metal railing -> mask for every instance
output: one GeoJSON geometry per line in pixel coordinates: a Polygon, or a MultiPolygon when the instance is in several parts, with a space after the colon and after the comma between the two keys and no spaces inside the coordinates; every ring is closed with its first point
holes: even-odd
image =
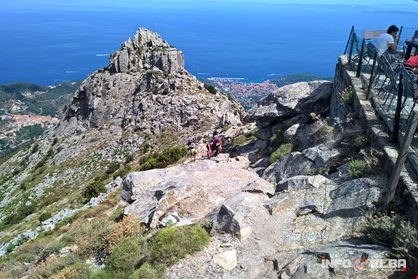
{"type": "MultiPolygon", "coordinates": [[[[371,100],[374,105],[376,111],[384,121],[391,132],[392,142],[401,144],[406,140],[405,136],[407,132],[409,121],[413,112],[417,108],[418,96],[415,92],[414,84],[418,84],[418,76],[405,69],[402,63],[403,59],[402,53],[406,50],[402,45],[398,56],[392,56],[387,53],[378,58],[376,49],[372,51],[373,47],[366,45],[369,41],[373,43],[374,38],[368,38],[362,34],[368,34],[364,31],[371,29],[356,29],[353,25],[344,54],[348,55],[348,60],[356,74],[365,83],[363,88],[367,88],[366,95],[367,99],[371,100]]],[[[418,131],[414,130],[408,151],[408,157],[418,174],[418,131]]],[[[410,39],[418,28],[411,28],[401,27],[399,34],[399,42],[410,39]]]]}

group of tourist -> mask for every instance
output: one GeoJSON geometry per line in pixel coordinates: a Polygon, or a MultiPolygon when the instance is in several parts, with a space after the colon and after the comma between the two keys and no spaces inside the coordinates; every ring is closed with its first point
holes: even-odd
{"type": "MultiPolygon", "coordinates": [[[[392,25],[388,28],[386,33],[382,33],[378,38],[376,42],[376,47],[378,51],[378,55],[379,57],[386,51],[393,54],[397,52],[396,51],[398,43],[398,33],[399,29],[396,25],[392,25]]],[[[418,74],[418,55],[414,55],[403,62],[403,66],[410,68],[413,72],[414,74],[418,74]]]]}
{"type": "MultiPolygon", "coordinates": [[[[217,131],[213,131],[212,139],[206,139],[205,142],[207,159],[218,155],[222,150],[222,138],[218,133],[217,131]]],[[[192,157],[192,159],[195,159],[197,155],[198,140],[196,134],[192,134],[194,135],[188,137],[187,144],[189,151],[189,152],[192,157]]]]}

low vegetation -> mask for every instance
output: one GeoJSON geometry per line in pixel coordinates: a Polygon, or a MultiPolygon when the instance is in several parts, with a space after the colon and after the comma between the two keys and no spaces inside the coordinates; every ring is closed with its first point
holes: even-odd
{"type": "Polygon", "coordinates": [[[233,147],[235,147],[246,144],[257,138],[254,135],[255,131],[249,131],[233,139],[232,144],[233,147]]]}
{"type": "Polygon", "coordinates": [[[206,84],[205,83],[204,88],[210,92],[210,93],[215,94],[217,93],[217,91],[215,87],[211,85],[206,84]]]}
{"type": "Polygon", "coordinates": [[[367,222],[362,231],[364,238],[373,243],[390,247],[391,251],[392,257],[406,259],[409,273],[417,274],[413,272],[418,272],[418,260],[416,256],[418,252],[418,231],[416,227],[408,221],[404,220],[399,216],[391,212],[391,215],[385,214],[376,214],[369,217],[367,222]]]}
{"type": "Polygon", "coordinates": [[[359,159],[357,160],[352,160],[349,164],[349,172],[350,176],[354,178],[358,178],[364,176],[364,175],[368,169],[367,168],[368,166],[366,161],[364,160],[359,159]]]}
{"type": "Polygon", "coordinates": [[[364,149],[368,147],[368,142],[367,137],[363,135],[360,135],[356,137],[354,143],[355,148],[358,150],[364,149]]]}
{"type": "Polygon", "coordinates": [[[157,232],[149,241],[150,257],[150,262],[155,265],[161,264],[170,265],[177,263],[179,259],[183,258],[187,255],[193,254],[203,249],[209,242],[209,236],[205,229],[198,225],[191,225],[193,226],[169,227],[157,232]]]}
{"type": "Polygon", "coordinates": [[[181,259],[203,249],[210,241],[209,233],[200,225],[193,225],[178,227],[171,227],[159,230],[150,230],[140,224],[136,216],[121,216],[122,209],[118,205],[120,194],[120,190],[113,193],[97,207],[89,209],[67,220],[52,231],[42,233],[37,239],[23,244],[7,255],[0,257],[0,278],[21,278],[25,276],[32,278],[76,279],[81,278],[122,278],[162,278],[167,267],[176,263],[181,259]],[[104,268],[94,270],[86,261],[93,258],[104,268]],[[31,270],[27,271],[26,265],[31,265],[31,270]]]}
{"type": "Polygon", "coordinates": [[[170,147],[160,152],[155,152],[146,157],[142,163],[140,165],[139,170],[147,170],[157,168],[163,168],[178,161],[178,160],[187,155],[188,149],[184,146],[173,146],[175,147],[170,147]]]}
{"type": "Polygon", "coordinates": [[[349,86],[340,93],[340,97],[344,105],[348,106],[352,106],[354,102],[354,96],[355,92],[353,88],[354,87],[349,86]]]}
{"type": "Polygon", "coordinates": [[[292,151],[293,147],[294,146],[290,143],[285,143],[287,144],[282,144],[277,150],[272,153],[271,154],[269,158],[269,162],[272,163],[273,163],[286,154],[290,153],[292,151]]]}

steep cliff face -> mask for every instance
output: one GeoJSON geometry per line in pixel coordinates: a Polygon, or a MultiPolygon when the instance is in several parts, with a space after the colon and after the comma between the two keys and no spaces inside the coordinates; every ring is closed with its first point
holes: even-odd
{"type": "Polygon", "coordinates": [[[57,135],[64,134],[83,133],[90,129],[96,129],[112,127],[126,131],[139,131],[153,135],[168,129],[181,133],[197,128],[212,129],[226,123],[235,124],[239,123],[242,113],[242,107],[222,93],[213,94],[206,90],[203,84],[184,69],[184,60],[182,52],[172,47],[156,33],[142,28],[137,31],[133,39],[128,39],[122,46],[120,50],[111,55],[108,67],[98,70],[85,80],[75,94],[71,104],[66,108],[65,116],[56,131],[57,135]]]}

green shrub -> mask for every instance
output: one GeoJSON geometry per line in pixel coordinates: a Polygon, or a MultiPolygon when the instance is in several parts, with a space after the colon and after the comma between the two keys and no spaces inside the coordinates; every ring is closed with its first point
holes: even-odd
{"type": "Polygon", "coordinates": [[[58,141],[58,138],[54,137],[52,144],[53,147],[58,141]]]}
{"type": "Polygon", "coordinates": [[[350,86],[349,86],[340,93],[340,97],[341,97],[343,103],[347,106],[351,106],[354,102],[354,89],[350,86]]]}
{"type": "Polygon", "coordinates": [[[135,270],[135,272],[128,278],[131,279],[136,279],[140,278],[147,279],[162,279],[164,275],[166,270],[166,266],[164,265],[158,265],[155,269],[151,264],[147,263],[144,263],[139,269],[135,270]]]}
{"type": "Polygon", "coordinates": [[[145,142],[141,148],[142,149],[142,153],[146,153],[150,151],[151,149],[151,144],[149,142],[145,142]]]}
{"type": "MultiPolygon", "coordinates": [[[[318,143],[319,142],[323,141],[324,138],[329,135],[335,132],[335,127],[324,123],[314,134],[313,136],[314,142],[318,143]]],[[[322,121],[321,119],[320,121],[322,121]]]]}
{"type": "Polygon", "coordinates": [[[19,168],[15,168],[12,173],[12,175],[13,177],[18,175],[20,173],[20,169],[19,168]]]}
{"type": "Polygon", "coordinates": [[[122,178],[123,177],[128,174],[131,170],[132,169],[130,165],[126,165],[121,169],[117,170],[113,175],[114,180],[118,176],[122,178]]]}
{"type": "Polygon", "coordinates": [[[119,169],[120,165],[120,163],[114,162],[113,162],[107,167],[106,172],[106,174],[109,175],[113,173],[119,169]]]}
{"type": "Polygon", "coordinates": [[[65,244],[61,241],[59,239],[55,239],[46,246],[40,253],[40,257],[43,259],[51,255],[52,254],[57,252],[65,246],[65,244]]]}
{"type": "Polygon", "coordinates": [[[349,163],[349,173],[351,177],[355,178],[362,177],[367,169],[367,162],[364,160],[354,160],[349,163]]]}
{"type": "Polygon", "coordinates": [[[142,258],[143,259],[145,257],[146,247],[146,240],[141,237],[126,237],[117,244],[109,258],[106,268],[110,270],[126,274],[131,274],[142,258]]]}
{"type": "Polygon", "coordinates": [[[159,168],[161,165],[155,157],[149,157],[145,162],[140,165],[139,170],[148,170],[156,168],[159,168]]]}
{"type": "Polygon", "coordinates": [[[114,274],[110,271],[106,269],[102,269],[93,273],[91,278],[94,279],[113,279],[115,278],[114,274]]]}
{"type": "Polygon", "coordinates": [[[36,164],[35,169],[37,170],[43,167],[44,167],[44,166],[46,163],[48,158],[44,157],[43,159],[36,164]]]}
{"type": "Polygon", "coordinates": [[[215,87],[211,85],[205,84],[204,83],[204,88],[210,92],[210,93],[215,94],[217,93],[217,91],[215,87]]]}
{"type": "Polygon", "coordinates": [[[270,143],[269,145],[274,148],[276,148],[283,144],[284,142],[284,136],[282,132],[280,131],[281,132],[277,133],[270,138],[270,143]]]}
{"type": "Polygon", "coordinates": [[[133,161],[134,160],[134,156],[131,154],[127,154],[125,158],[125,164],[127,164],[133,161]]]}
{"type": "Polygon", "coordinates": [[[19,185],[19,189],[23,191],[25,191],[28,185],[27,185],[26,181],[24,181],[19,185]]]}
{"type": "Polygon", "coordinates": [[[16,209],[14,213],[14,214],[7,215],[3,220],[1,224],[6,226],[13,225],[20,223],[22,220],[36,211],[36,206],[38,206],[34,203],[30,205],[23,205],[16,209]]]}
{"type": "Polygon", "coordinates": [[[106,191],[105,185],[101,182],[95,181],[86,186],[82,193],[82,195],[86,201],[90,200],[92,197],[96,197],[97,196],[101,193],[105,193],[106,191]]]}
{"type": "Polygon", "coordinates": [[[369,219],[364,228],[363,231],[365,238],[374,243],[391,246],[393,255],[397,257],[406,257],[418,248],[418,232],[416,227],[409,222],[400,219],[396,217],[392,217],[385,215],[379,215],[369,219]]]}
{"type": "Polygon", "coordinates": [[[52,216],[50,212],[45,212],[41,214],[38,219],[39,219],[40,224],[41,223],[46,220],[50,218],[52,217],[50,216],[52,216]]]}
{"type": "Polygon", "coordinates": [[[39,144],[37,143],[35,143],[32,148],[31,151],[32,154],[38,151],[39,149],[39,144]]]}
{"type": "Polygon", "coordinates": [[[205,219],[200,222],[200,226],[209,234],[212,229],[213,225],[213,220],[209,219],[205,219]]]}
{"type": "Polygon", "coordinates": [[[281,157],[291,152],[293,148],[293,145],[290,143],[286,143],[288,144],[283,144],[275,151],[270,155],[269,160],[270,163],[274,163],[276,161],[281,157]]]}
{"type": "Polygon", "coordinates": [[[178,161],[178,160],[187,155],[188,150],[186,147],[180,146],[173,146],[175,147],[170,147],[158,153],[154,153],[149,156],[145,162],[141,164],[139,170],[147,170],[157,168],[163,168],[178,161]]]}
{"type": "Polygon", "coordinates": [[[47,158],[50,158],[54,155],[54,151],[52,147],[48,150],[48,151],[46,155],[47,158]]]}
{"type": "Polygon", "coordinates": [[[150,241],[150,255],[151,263],[156,264],[163,263],[161,264],[171,265],[175,263],[180,259],[184,258],[186,255],[190,255],[203,249],[209,242],[210,238],[207,232],[199,225],[190,225],[192,226],[171,227],[163,229],[155,234],[150,241]]]}
{"type": "Polygon", "coordinates": [[[367,137],[363,136],[364,135],[360,135],[355,138],[354,145],[358,150],[366,148],[368,143],[367,137]]]}
{"type": "Polygon", "coordinates": [[[234,138],[233,141],[233,146],[238,146],[243,145],[252,141],[252,140],[256,140],[256,138],[254,134],[256,130],[252,130],[252,131],[247,132],[239,136],[234,138]]]}

